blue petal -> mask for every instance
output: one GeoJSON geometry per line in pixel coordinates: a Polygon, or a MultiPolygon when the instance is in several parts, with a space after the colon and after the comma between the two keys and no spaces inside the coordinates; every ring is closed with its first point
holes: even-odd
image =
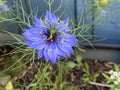
{"type": "Polygon", "coordinates": [[[64,25],[67,26],[68,26],[69,22],[69,18],[68,18],[64,20],[63,21],[64,25]]]}
{"type": "Polygon", "coordinates": [[[42,58],[43,56],[43,50],[39,50],[41,51],[38,51],[38,59],[42,58]]]}
{"type": "Polygon", "coordinates": [[[52,43],[49,45],[48,54],[48,55],[52,64],[54,64],[56,62],[57,58],[57,53],[55,48],[54,43],[52,43]]]}
{"type": "Polygon", "coordinates": [[[49,61],[50,59],[48,55],[48,51],[49,47],[48,44],[44,49],[43,55],[44,55],[46,61],[49,61]]]}
{"type": "Polygon", "coordinates": [[[63,27],[59,28],[59,32],[63,32],[66,31],[66,28],[62,26],[63,27]]]}
{"type": "Polygon", "coordinates": [[[23,35],[26,39],[30,39],[28,38],[33,34],[28,31],[27,31],[23,33],[23,35]]]}
{"type": "Polygon", "coordinates": [[[73,42],[77,42],[77,39],[71,34],[69,34],[65,33],[65,38],[69,39],[71,41],[72,39],[73,42]]]}
{"type": "Polygon", "coordinates": [[[0,9],[2,9],[4,11],[8,11],[9,9],[7,5],[1,5],[0,3],[0,9]]]}
{"type": "Polygon", "coordinates": [[[33,34],[29,31],[27,31],[23,33],[23,36],[27,39],[33,41],[40,41],[42,38],[43,37],[39,34],[33,34]]]}
{"type": "Polygon", "coordinates": [[[67,25],[69,24],[63,21],[60,22],[60,23],[56,25],[56,27],[59,31],[60,32],[69,32],[71,29],[71,27],[67,25]]]}
{"type": "Polygon", "coordinates": [[[31,45],[29,44],[33,43],[33,41],[27,40],[25,40],[24,43],[28,45],[31,45]]]}
{"type": "Polygon", "coordinates": [[[52,27],[51,26],[51,25],[47,20],[45,23],[45,27],[48,28],[52,27]]]}
{"type": "Polygon", "coordinates": [[[34,17],[34,25],[35,27],[39,27],[40,25],[41,24],[39,19],[35,16],[34,17]]]}
{"type": "Polygon", "coordinates": [[[73,35],[69,34],[65,34],[64,41],[64,42],[68,43],[72,46],[77,46],[76,41],[77,43],[77,40],[73,35]]]}
{"type": "Polygon", "coordinates": [[[53,16],[54,23],[58,22],[58,18],[59,20],[58,16],[57,16],[53,14],[52,16],[53,16]]]}
{"type": "Polygon", "coordinates": [[[72,26],[68,26],[69,30],[72,30],[72,26]]]}
{"type": "Polygon", "coordinates": [[[72,52],[73,54],[73,51],[70,45],[66,43],[60,43],[60,41],[58,45],[59,49],[61,49],[68,57],[72,52]],[[65,44],[66,44],[66,45],[65,46],[65,44]]]}
{"type": "Polygon", "coordinates": [[[60,61],[60,56],[57,56],[57,60],[60,61]]]}
{"type": "Polygon", "coordinates": [[[56,52],[59,56],[66,57],[66,53],[65,55],[64,50],[63,52],[59,45],[59,43],[55,45],[56,49],[56,52]]]}
{"type": "Polygon", "coordinates": [[[46,12],[45,19],[51,21],[52,21],[52,16],[51,12],[47,11],[46,12]]]}
{"type": "Polygon", "coordinates": [[[58,22],[58,16],[57,16],[53,14],[50,13],[52,12],[46,11],[45,20],[48,22],[45,23],[47,27],[53,26],[52,27],[54,28],[55,27],[57,22],[58,22]]]}
{"type": "Polygon", "coordinates": [[[38,46],[36,48],[37,50],[41,50],[45,48],[47,44],[46,45],[46,41],[40,41],[39,43],[38,41],[38,46]]]}

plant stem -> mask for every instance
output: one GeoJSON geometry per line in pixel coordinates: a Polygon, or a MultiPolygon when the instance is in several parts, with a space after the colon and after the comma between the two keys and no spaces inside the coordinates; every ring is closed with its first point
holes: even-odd
{"type": "Polygon", "coordinates": [[[107,87],[111,88],[113,85],[104,84],[93,82],[89,81],[89,85],[90,84],[98,86],[107,87]]]}

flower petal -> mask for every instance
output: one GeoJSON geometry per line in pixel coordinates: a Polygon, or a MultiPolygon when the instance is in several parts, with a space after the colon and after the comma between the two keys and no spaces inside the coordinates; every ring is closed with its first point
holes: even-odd
{"type": "Polygon", "coordinates": [[[54,63],[56,62],[57,58],[57,53],[55,48],[54,43],[52,43],[49,45],[48,54],[48,55],[50,59],[51,63],[55,64],[54,63]]]}
{"type": "Polygon", "coordinates": [[[0,3],[0,9],[2,9],[4,11],[8,11],[9,9],[7,5],[1,5],[0,3]]]}
{"type": "Polygon", "coordinates": [[[39,50],[41,51],[38,51],[38,59],[42,58],[43,56],[43,50],[39,50]]]}
{"type": "Polygon", "coordinates": [[[56,44],[56,51],[59,56],[66,57],[66,53],[65,55],[64,51],[62,51],[62,50],[58,44],[56,44]]]}
{"type": "Polygon", "coordinates": [[[41,24],[39,19],[35,16],[34,17],[34,25],[35,27],[39,27],[40,25],[41,24]]]}
{"type": "Polygon", "coordinates": [[[60,43],[60,41],[58,45],[59,49],[61,49],[62,53],[63,52],[68,56],[72,53],[73,53],[72,47],[70,47],[70,45],[66,43],[68,45],[65,45],[65,43],[60,43]]]}
{"type": "Polygon", "coordinates": [[[48,55],[48,51],[49,47],[47,44],[46,47],[45,46],[43,54],[44,56],[46,61],[49,61],[50,59],[48,55]]]}
{"type": "Polygon", "coordinates": [[[46,13],[45,17],[46,23],[45,22],[46,26],[48,26],[50,29],[50,26],[54,28],[55,27],[57,22],[58,22],[58,16],[57,16],[53,14],[50,13],[52,12],[46,11],[46,13]]]}

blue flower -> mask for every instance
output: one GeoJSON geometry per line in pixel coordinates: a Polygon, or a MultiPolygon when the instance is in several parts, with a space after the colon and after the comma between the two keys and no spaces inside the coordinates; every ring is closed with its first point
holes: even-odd
{"type": "Polygon", "coordinates": [[[64,57],[64,58],[68,56],[73,53],[73,51],[72,47],[78,45],[76,44],[77,40],[71,33],[70,35],[69,31],[73,28],[70,26],[69,25],[69,18],[66,19],[62,21],[60,21],[59,17],[53,14],[52,14],[48,11],[47,11],[44,19],[42,20],[41,20],[36,17],[34,17],[34,25],[29,27],[30,28],[26,29],[24,33],[23,34],[24,38],[25,36],[25,43],[30,47],[28,48],[32,48],[38,50],[38,59],[42,58],[43,56],[47,62],[48,61],[49,61],[54,64],[58,59],[59,62],[60,58],[60,57],[64,57]]]}
{"type": "Polygon", "coordinates": [[[0,9],[3,11],[8,11],[9,10],[7,5],[1,5],[0,3],[0,9]]]}

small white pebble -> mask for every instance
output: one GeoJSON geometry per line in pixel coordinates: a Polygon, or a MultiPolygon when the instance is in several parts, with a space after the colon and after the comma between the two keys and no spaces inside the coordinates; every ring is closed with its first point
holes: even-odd
{"type": "Polygon", "coordinates": [[[71,80],[72,81],[74,81],[73,77],[71,80]]]}

